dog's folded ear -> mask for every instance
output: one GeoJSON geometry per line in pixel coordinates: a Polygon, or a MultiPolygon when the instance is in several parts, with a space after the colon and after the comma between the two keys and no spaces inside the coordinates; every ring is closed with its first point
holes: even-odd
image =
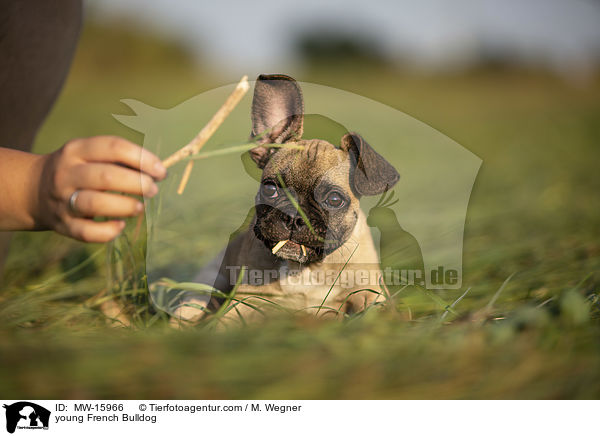
{"type": "Polygon", "coordinates": [[[376,195],[381,194],[391,188],[396,184],[400,177],[395,168],[380,155],[359,135],[355,133],[348,133],[341,138],[341,149],[349,152],[352,167],[351,178],[351,184],[354,190],[360,195],[376,195]]]}
{"type": "MultiPolygon", "coordinates": [[[[287,75],[260,75],[256,81],[251,114],[252,126],[251,139],[256,139],[257,144],[264,144],[273,143],[280,144],[301,138],[303,130],[303,115],[304,109],[302,93],[299,86],[295,80],[287,75]]],[[[250,151],[250,155],[260,168],[264,168],[271,154],[278,149],[258,146],[250,151]]]]}

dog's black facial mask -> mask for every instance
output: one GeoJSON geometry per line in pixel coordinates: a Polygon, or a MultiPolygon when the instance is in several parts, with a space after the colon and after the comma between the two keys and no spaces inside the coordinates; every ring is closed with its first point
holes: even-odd
{"type": "Polygon", "coordinates": [[[267,76],[261,75],[256,82],[252,110],[252,138],[258,137],[259,146],[250,151],[250,155],[259,168],[263,169],[260,188],[256,198],[256,219],[254,229],[256,236],[271,250],[281,241],[288,241],[275,253],[278,257],[304,263],[318,262],[337,249],[349,239],[355,227],[358,217],[360,196],[381,194],[394,185],[399,177],[395,169],[369,146],[359,135],[350,133],[343,136],[339,148],[324,140],[300,140],[303,129],[303,100],[300,88],[291,77],[280,75],[267,76]],[[303,146],[302,150],[286,148],[268,148],[266,144],[281,144],[291,142],[303,146]]]}
{"type": "Polygon", "coordinates": [[[352,201],[353,194],[349,189],[336,184],[332,184],[328,178],[318,179],[304,178],[299,181],[296,172],[290,168],[283,168],[275,173],[276,177],[266,176],[263,180],[256,198],[256,220],[254,231],[257,237],[271,250],[281,241],[289,241],[275,253],[279,257],[303,263],[309,263],[321,260],[327,255],[335,250],[348,239],[356,223],[357,216],[352,201]]]}

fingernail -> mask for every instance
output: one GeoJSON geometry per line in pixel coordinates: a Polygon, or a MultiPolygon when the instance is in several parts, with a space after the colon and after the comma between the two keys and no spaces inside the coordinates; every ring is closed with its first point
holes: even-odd
{"type": "Polygon", "coordinates": [[[151,197],[155,196],[158,192],[158,186],[154,183],[153,183],[150,188],[148,194],[149,197],[151,197]]]}
{"type": "Polygon", "coordinates": [[[140,202],[138,202],[135,207],[135,210],[137,214],[141,213],[144,209],[144,205],[140,202]]]}
{"type": "Polygon", "coordinates": [[[167,170],[166,169],[162,163],[162,162],[159,161],[154,164],[154,169],[157,175],[160,179],[163,179],[166,175],[167,170]]]}
{"type": "Polygon", "coordinates": [[[120,220],[119,225],[120,230],[123,230],[124,229],[126,225],[125,221],[121,221],[120,220]]]}

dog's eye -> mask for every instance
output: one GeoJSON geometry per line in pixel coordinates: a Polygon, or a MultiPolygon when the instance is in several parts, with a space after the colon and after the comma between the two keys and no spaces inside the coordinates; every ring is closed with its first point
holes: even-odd
{"type": "Polygon", "coordinates": [[[338,208],[342,207],[345,203],[344,197],[338,192],[336,191],[332,191],[327,197],[325,201],[325,202],[329,207],[334,208],[338,208]]]}
{"type": "Polygon", "coordinates": [[[261,190],[264,197],[269,198],[276,198],[278,195],[278,191],[277,187],[274,183],[270,182],[265,182],[267,183],[262,184],[261,190]]]}

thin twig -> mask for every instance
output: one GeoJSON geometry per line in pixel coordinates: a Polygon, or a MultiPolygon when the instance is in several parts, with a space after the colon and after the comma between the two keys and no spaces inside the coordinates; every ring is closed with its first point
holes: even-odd
{"type": "Polygon", "coordinates": [[[181,179],[177,192],[180,196],[182,194],[189,180],[194,163],[194,161],[189,161],[187,164],[181,179]]]}
{"type": "MultiPolygon", "coordinates": [[[[218,111],[213,116],[205,126],[191,142],[165,159],[162,163],[167,168],[193,154],[196,154],[200,150],[237,105],[249,89],[248,76],[244,76],[230,95],[218,111]]],[[[185,170],[184,176],[179,186],[178,193],[181,194],[185,187],[193,166],[193,162],[189,161],[185,170]]]]}
{"type": "Polygon", "coordinates": [[[230,95],[221,107],[206,125],[190,143],[174,153],[163,161],[163,165],[167,168],[173,165],[188,156],[197,153],[236,106],[248,90],[249,86],[247,76],[244,76],[230,95]]]}

